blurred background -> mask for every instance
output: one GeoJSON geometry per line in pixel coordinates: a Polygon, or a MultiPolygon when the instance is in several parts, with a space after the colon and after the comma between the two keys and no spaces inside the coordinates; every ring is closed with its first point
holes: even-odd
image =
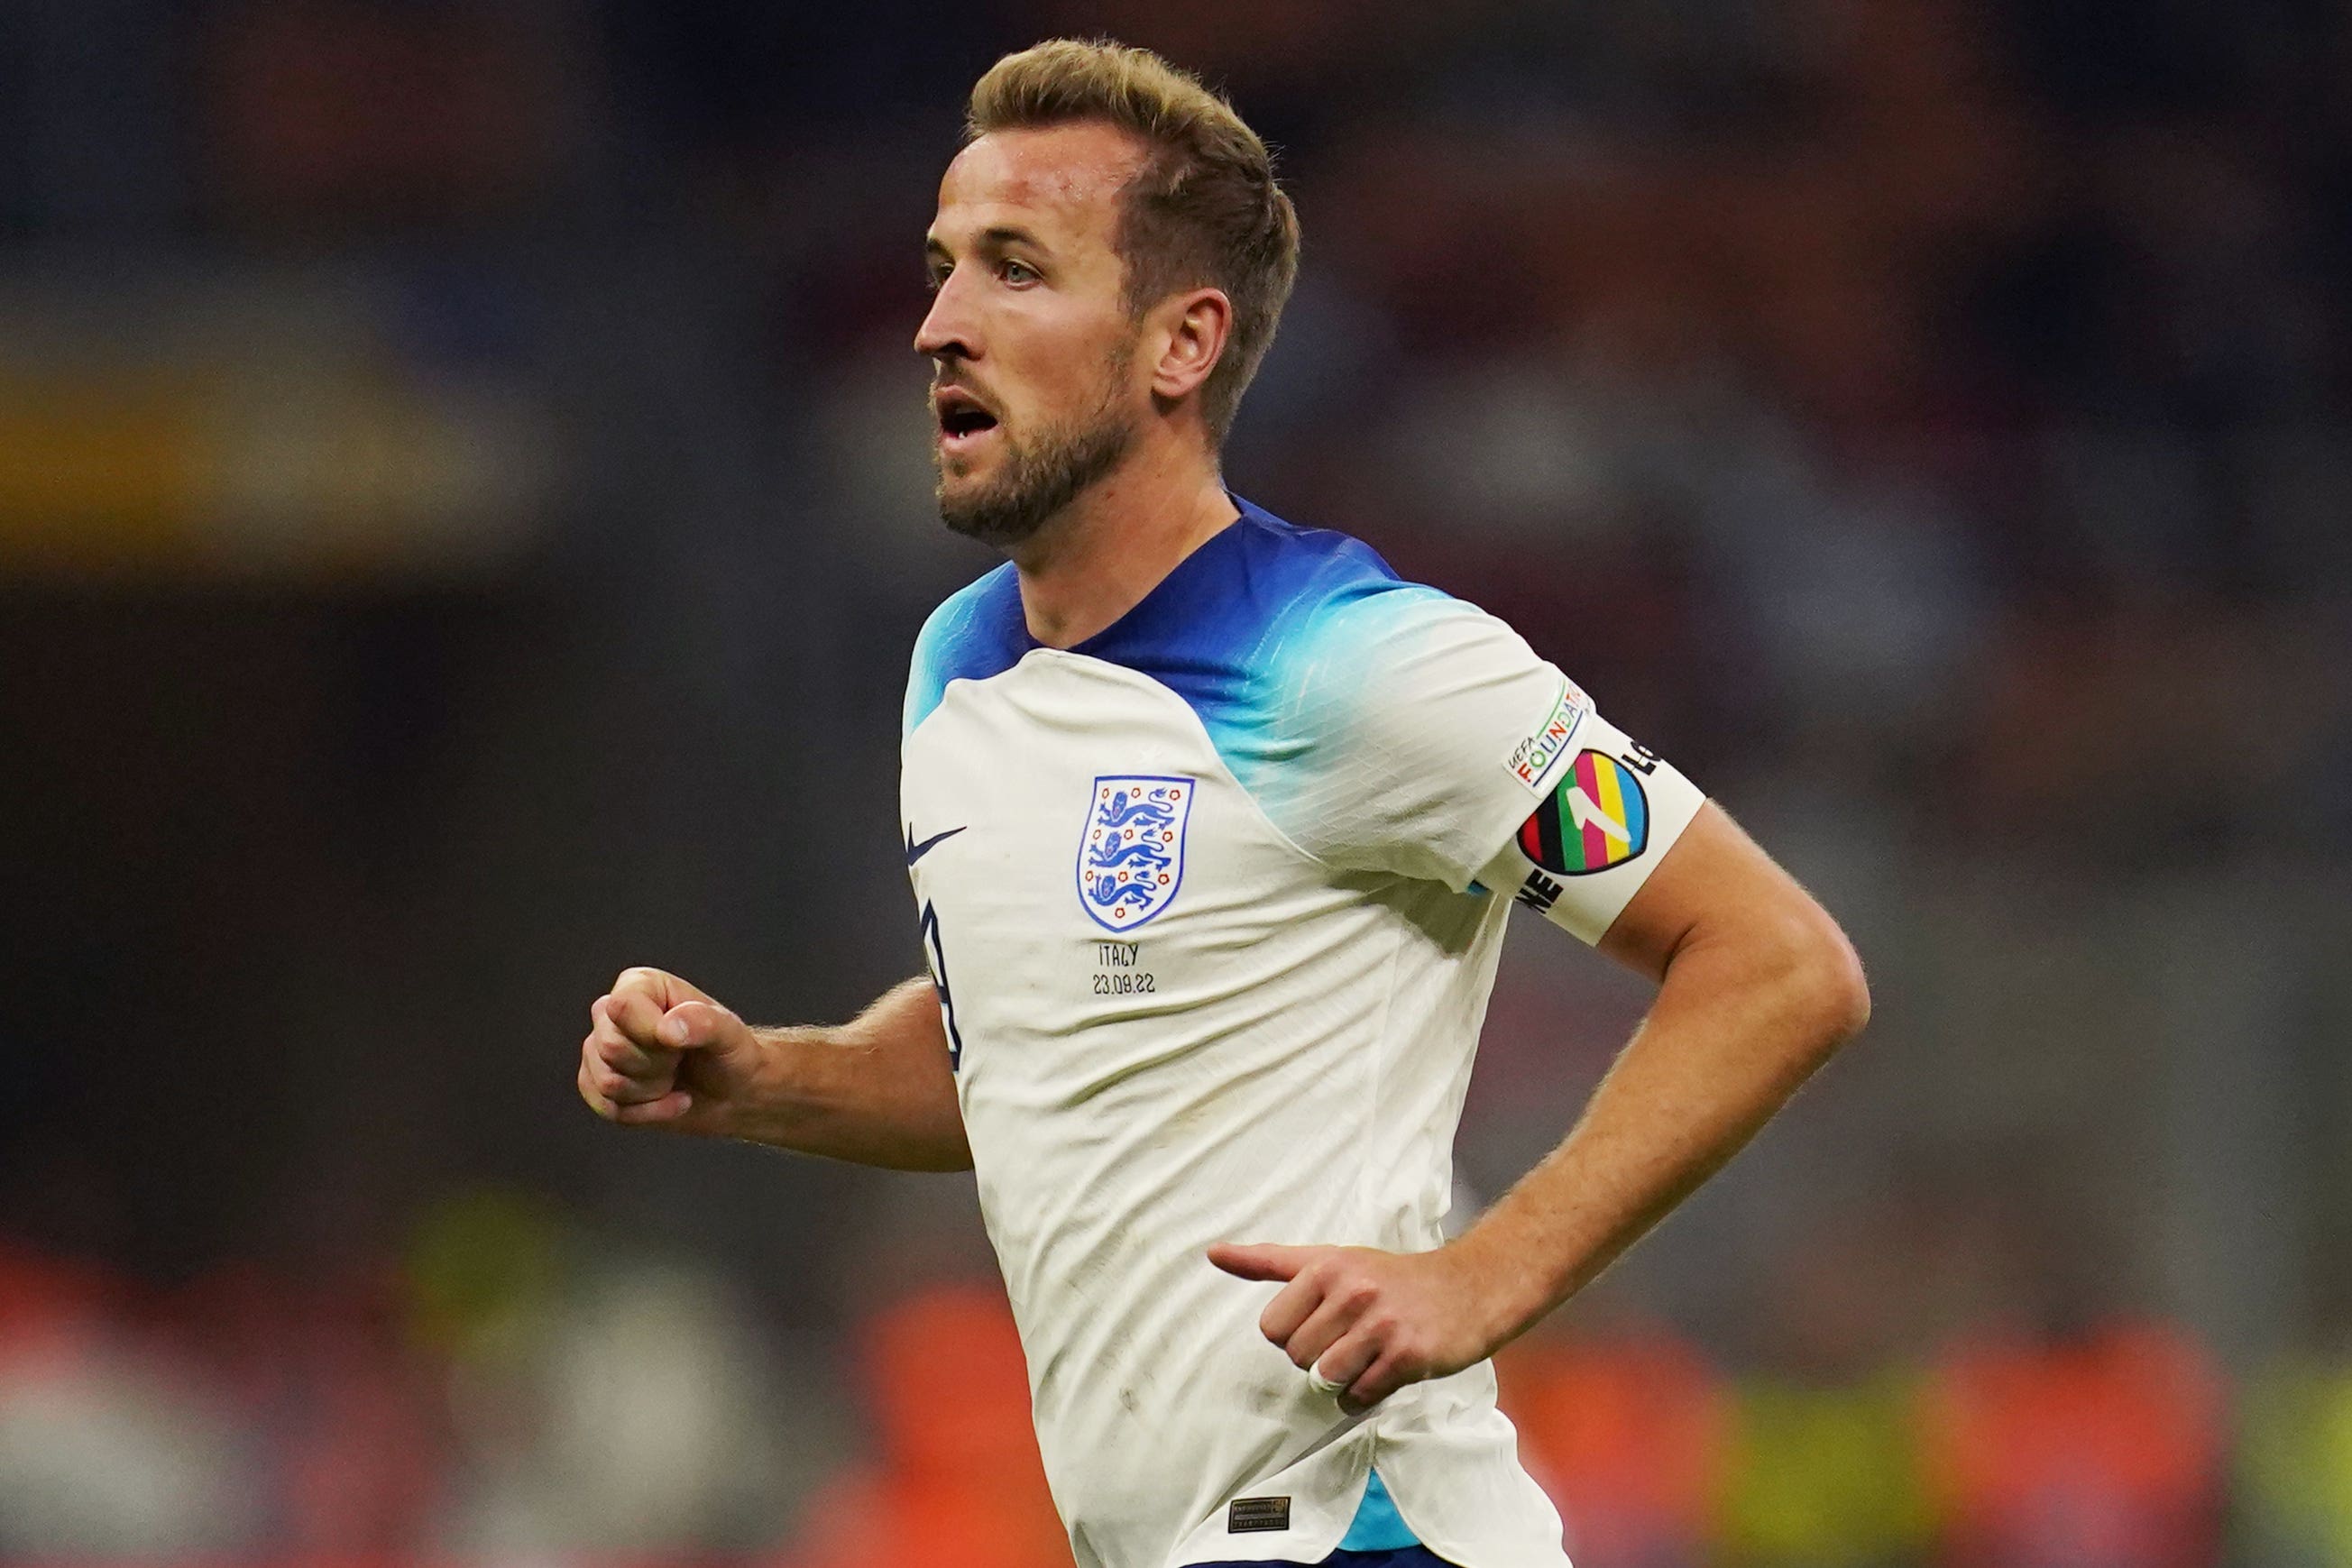
{"type": "MultiPolygon", "coordinates": [[[[1361,533],[1408,574],[1491,607],[1738,814],[1843,919],[1874,970],[1877,1021],[1761,1141],[1607,1281],[1507,1354],[1504,1388],[1582,1567],[2352,1563],[2352,16],[2317,0],[1621,0],[1617,5],[905,0],[0,0],[0,1556],[11,1561],[759,1563],[809,1568],[1028,1568],[1068,1560],[1038,1480],[1020,1364],[965,1177],[902,1176],[605,1127],[572,1087],[587,1005],[626,964],[675,968],[761,1022],[838,1019],[921,963],[895,849],[898,705],[915,628],[991,558],[940,530],[929,502],[919,241],[970,82],[1001,52],[1071,30],[1156,46],[1223,86],[1279,150],[1307,235],[1303,280],[1227,455],[1233,486],[1289,518],[1361,533]]],[[[1496,1195],[1559,1136],[1643,1005],[1643,988],[1531,921],[1505,961],[1458,1152],[1466,1204],[1496,1195]]]]}

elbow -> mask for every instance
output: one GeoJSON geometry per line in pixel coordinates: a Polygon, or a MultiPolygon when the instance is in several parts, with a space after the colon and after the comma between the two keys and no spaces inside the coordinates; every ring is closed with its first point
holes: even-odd
{"type": "Polygon", "coordinates": [[[1755,973],[1767,993],[1774,998],[1784,1038],[1800,1073],[1810,1074],[1864,1030],[1871,1015],[1872,1002],[1861,959],[1835,921],[1818,905],[1801,894],[1783,904],[1754,930],[1755,973]]]}
{"type": "Polygon", "coordinates": [[[1873,1000],[1860,957],[1843,932],[1825,913],[1816,910],[1815,925],[1801,962],[1806,1010],[1822,1061],[1861,1033],[1871,1017],[1873,1000]]]}
{"type": "Polygon", "coordinates": [[[1835,1019],[1837,1043],[1841,1045],[1859,1035],[1870,1021],[1873,1005],[1868,982],[1858,955],[1841,932],[1837,937],[1838,972],[1835,1019]]]}

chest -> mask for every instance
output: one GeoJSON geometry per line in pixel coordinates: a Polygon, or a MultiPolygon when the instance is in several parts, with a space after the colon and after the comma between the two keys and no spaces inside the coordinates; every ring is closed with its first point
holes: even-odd
{"type": "Polygon", "coordinates": [[[1252,975],[1270,941],[1340,897],[1322,869],[1283,839],[1226,768],[1201,723],[1175,693],[1131,672],[1066,655],[1037,653],[992,680],[956,684],[908,740],[902,762],[902,815],[909,872],[928,956],[961,1033],[1052,1035],[1187,1008],[1252,975]]]}

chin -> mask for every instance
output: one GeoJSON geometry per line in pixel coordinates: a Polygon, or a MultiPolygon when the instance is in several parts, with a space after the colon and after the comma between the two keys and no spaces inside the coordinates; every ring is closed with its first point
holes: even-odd
{"type": "Polygon", "coordinates": [[[942,465],[938,472],[936,497],[944,506],[950,506],[982,496],[987,488],[984,478],[972,465],[967,463],[958,465],[942,465]]]}

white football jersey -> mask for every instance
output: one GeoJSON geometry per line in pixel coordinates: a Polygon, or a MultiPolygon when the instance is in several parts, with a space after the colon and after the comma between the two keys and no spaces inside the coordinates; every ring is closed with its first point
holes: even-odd
{"type": "Polygon", "coordinates": [[[1352,1419],[1260,1333],[1256,1320],[1279,1286],[1234,1280],[1203,1256],[1216,1240],[1433,1249],[1451,1197],[1451,1149],[1512,896],[1596,941],[1699,807],[1695,788],[1600,718],[1580,690],[1500,622],[1433,590],[1401,581],[1367,546],[1339,534],[1296,528],[1239,500],[1241,512],[1108,630],[1066,651],[1031,638],[1010,564],[948,600],[919,636],[905,711],[902,787],[906,849],[987,1221],[1024,1343],[1043,1460],[1081,1568],[1320,1560],[1333,1551],[1422,1544],[1465,1568],[1564,1564],[1558,1516],[1518,1463],[1490,1364],[1411,1386],[1352,1419]]]}

